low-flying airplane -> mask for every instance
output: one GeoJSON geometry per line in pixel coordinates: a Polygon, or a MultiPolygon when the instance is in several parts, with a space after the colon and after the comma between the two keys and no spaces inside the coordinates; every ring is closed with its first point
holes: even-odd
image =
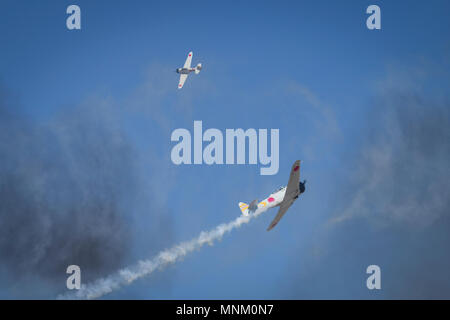
{"type": "Polygon", "coordinates": [[[200,63],[199,62],[195,68],[191,68],[191,65],[193,54],[192,50],[188,55],[184,65],[182,68],[178,68],[177,67],[176,72],[180,74],[180,77],[178,87],[180,89],[182,88],[190,72],[191,74],[194,70],[195,74],[199,74],[202,68],[202,64],[200,63]]]}
{"type": "Polygon", "coordinates": [[[253,200],[249,205],[239,201],[239,206],[243,215],[247,216],[255,211],[263,208],[267,209],[279,206],[279,210],[276,216],[267,229],[268,232],[277,225],[280,220],[289,208],[299,196],[301,194],[305,191],[306,180],[300,183],[300,159],[294,162],[292,167],[289,180],[288,185],[279,189],[262,201],[258,203],[258,200],[253,200]]]}

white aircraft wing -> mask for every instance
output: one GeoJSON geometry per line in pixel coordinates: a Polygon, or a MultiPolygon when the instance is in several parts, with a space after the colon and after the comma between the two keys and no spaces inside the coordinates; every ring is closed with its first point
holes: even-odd
{"type": "Polygon", "coordinates": [[[191,67],[191,63],[193,54],[192,50],[191,53],[190,51],[183,67],[185,68],[189,68],[191,67]]]}
{"type": "Polygon", "coordinates": [[[179,85],[178,83],[178,87],[180,90],[183,86],[188,76],[188,74],[181,74],[180,76],[179,85]]]}
{"type": "Polygon", "coordinates": [[[289,180],[284,198],[281,204],[280,203],[280,208],[276,216],[266,231],[270,231],[274,227],[275,227],[280,220],[289,208],[293,203],[295,199],[294,199],[299,193],[300,169],[300,160],[297,160],[293,165],[291,171],[289,180]]]}
{"type": "Polygon", "coordinates": [[[276,226],[283,216],[287,211],[293,202],[288,203],[284,204],[284,201],[280,206],[280,208],[276,216],[269,226],[267,230],[268,231],[269,231],[276,226]]]}

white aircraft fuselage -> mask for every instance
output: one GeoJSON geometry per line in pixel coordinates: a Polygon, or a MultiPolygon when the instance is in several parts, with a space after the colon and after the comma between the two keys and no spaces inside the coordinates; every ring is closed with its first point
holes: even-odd
{"type": "MultiPolygon", "coordinates": [[[[268,209],[273,208],[279,206],[283,201],[285,197],[286,191],[287,186],[285,186],[280,188],[276,191],[271,194],[266,198],[257,204],[257,206],[254,211],[262,209],[268,209]]],[[[249,205],[248,205],[244,203],[240,203],[239,205],[244,215],[248,215],[249,213],[249,205]]],[[[299,188],[299,192],[294,196],[294,200],[296,200],[300,194],[304,192],[305,191],[305,187],[304,182],[300,182],[299,188]]]]}
{"type": "Polygon", "coordinates": [[[177,68],[176,71],[177,73],[182,74],[190,74],[188,73],[193,72],[197,69],[195,68],[177,68]]]}

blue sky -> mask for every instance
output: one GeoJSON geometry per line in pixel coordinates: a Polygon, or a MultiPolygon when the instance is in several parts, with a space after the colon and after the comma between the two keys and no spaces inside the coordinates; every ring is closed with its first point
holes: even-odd
{"type": "MultiPolygon", "coordinates": [[[[415,241],[437,233],[445,239],[448,230],[439,225],[440,216],[425,224],[413,222],[406,227],[403,219],[380,223],[374,214],[354,217],[352,212],[342,224],[329,224],[330,219],[341,214],[354,201],[355,193],[348,191],[358,157],[370,145],[370,129],[380,124],[370,121],[386,111],[384,102],[391,91],[420,95],[437,103],[448,101],[450,28],[447,16],[450,6],[447,1],[283,1],[234,2],[204,1],[193,2],[179,1],[6,1],[1,3],[0,36],[3,48],[0,52],[0,82],[16,103],[13,111],[40,126],[56,126],[84,110],[94,125],[98,122],[126,136],[132,146],[139,183],[134,200],[127,203],[125,221],[131,228],[132,238],[128,254],[121,263],[122,267],[149,256],[240,215],[237,202],[263,198],[287,181],[291,165],[297,159],[303,159],[302,176],[308,180],[307,189],[276,228],[269,233],[264,231],[275,214],[276,208],[228,235],[212,247],[205,247],[166,269],[112,294],[108,298],[176,299],[409,298],[412,285],[402,270],[408,269],[408,256],[420,257],[424,251],[400,254],[415,241]],[[170,159],[170,133],[177,128],[186,128],[193,132],[193,120],[202,120],[204,129],[264,128],[280,130],[280,169],[276,176],[261,176],[257,165],[174,166],[170,159]],[[202,62],[203,69],[199,76],[190,76],[182,90],[177,90],[178,75],[173,71],[183,64],[187,53],[193,50],[193,63],[202,62]],[[367,291],[365,268],[371,264],[381,265],[383,272],[383,291],[367,291]],[[82,29],[70,31],[65,27],[66,9],[72,3],[81,7],[82,29]],[[382,30],[366,29],[366,9],[371,3],[381,6],[382,30]]],[[[0,289],[0,297],[53,297],[51,291],[37,289],[24,293],[19,284],[0,289]]],[[[449,297],[449,282],[440,283],[435,279],[424,279],[421,288],[441,287],[437,297],[449,297]]],[[[446,246],[429,257],[430,261],[445,257],[446,246]]],[[[429,290],[415,290],[417,297],[430,297],[429,290]]],[[[449,263],[448,257],[437,271],[442,272],[449,263]]],[[[0,280],[10,283],[7,270],[0,280]]]]}

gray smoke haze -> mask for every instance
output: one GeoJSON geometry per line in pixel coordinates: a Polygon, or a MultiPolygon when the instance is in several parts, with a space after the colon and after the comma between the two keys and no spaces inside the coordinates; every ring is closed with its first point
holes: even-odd
{"type": "Polygon", "coordinates": [[[387,90],[374,99],[361,130],[351,143],[353,148],[344,152],[340,158],[342,173],[333,182],[336,186],[333,196],[335,200],[330,203],[330,218],[326,226],[319,231],[313,247],[320,249],[321,255],[315,255],[312,248],[310,256],[294,262],[296,269],[301,271],[289,280],[290,298],[325,298],[340,299],[363,298],[425,299],[429,298],[448,299],[450,295],[450,279],[447,275],[450,265],[450,101],[430,95],[417,94],[415,90],[387,90]],[[380,265],[382,272],[382,290],[369,291],[365,284],[367,277],[365,270],[371,264],[380,265]]]}
{"type": "Polygon", "coordinates": [[[130,231],[125,216],[127,205],[133,197],[136,175],[132,148],[121,131],[110,122],[106,112],[99,112],[97,106],[86,106],[78,108],[69,114],[57,117],[49,123],[37,124],[15,114],[18,105],[2,91],[0,95],[0,261],[12,282],[31,276],[40,278],[50,283],[57,283],[59,292],[65,285],[65,270],[69,264],[80,265],[84,281],[88,281],[118,268],[130,245],[130,231]]]}
{"type": "Polygon", "coordinates": [[[411,93],[392,92],[376,102],[371,114],[366,141],[362,145],[357,157],[352,183],[347,192],[346,199],[351,198],[348,204],[338,216],[332,219],[332,223],[342,222],[357,216],[364,216],[376,223],[384,225],[394,223],[399,223],[417,227],[424,227],[432,224],[443,215],[450,214],[450,102],[436,102],[431,98],[426,99],[411,93]]]}

